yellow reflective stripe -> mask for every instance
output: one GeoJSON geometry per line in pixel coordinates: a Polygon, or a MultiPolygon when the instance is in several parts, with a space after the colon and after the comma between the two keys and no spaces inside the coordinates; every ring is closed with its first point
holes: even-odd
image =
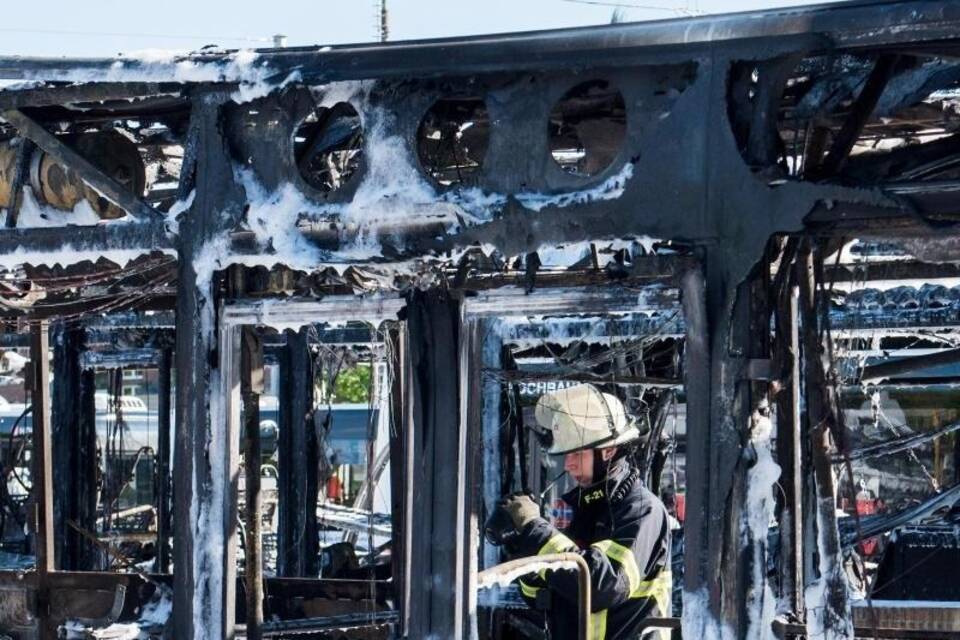
{"type": "Polygon", "coordinates": [[[637,598],[646,598],[657,595],[657,591],[669,591],[673,584],[673,577],[669,571],[662,571],[657,577],[652,580],[644,580],[637,589],[635,593],[637,598]]]}
{"type": "Polygon", "coordinates": [[[665,593],[669,594],[672,588],[672,573],[668,570],[663,570],[654,580],[643,581],[639,584],[638,588],[633,592],[631,597],[657,597],[665,593]]]}
{"type": "Polygon", "coordinates": [[[636,592],[642,587],[640,572],[633,552],[628,548],[610,539],[597,542],[592,545],[604,553],[607,557],[616,562],[622,567],[627,576],[630,593],[629,598],[639,597],[636,592]]]}
{"type": "Polygon", "coordinates": [[[569,551],[577,549],[577,545],[568,537],[561,533],[557,533],[548,540],[541,548],[538,552],[538,555],[545,555],[569,551]]]}
{"type": "MultiPolygon", "coordinates": [[[[546,555],[570,551],[574,551],[578,549],[577,545],[568,537],[561,533],[557,533],[544,544],[538,552],[538,555],[546,555]]],[[[548,569],[541,569],[538,574],[544,580],[548,569]]]]}
{"type": "Polygon", "coordinates": [[[607,609],[590,614],[590,640],[605,640],[607,615],[607,609]]]}
{"type": "Polygon", "coordinates": [[[540,589],[539,587],[530,586],[521,580],[518,580],[519,587],[523,595],[527,597],[535,600],[540,589]]]}
{"type": "MultiPolygon", "coordinates": [[[[659,610],[659,615],[669,617],[672,613],[672,574],[669,570],[665,570],[653,580],[643,582],[635,597],[652,597],[655,601],[659,610]]],[[[659,633],[661,640],[669,640],[669,633],[665,633],[661,630],[659,633]]]]}

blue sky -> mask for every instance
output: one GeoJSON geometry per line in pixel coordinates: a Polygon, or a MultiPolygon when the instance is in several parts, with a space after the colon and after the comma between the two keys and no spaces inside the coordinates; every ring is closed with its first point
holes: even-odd
{"type": "MultiPolygon", "coordinates": [[[[104,56],[150,48],[195,49],[210,43],[232,48],[267,46],[273,33],[287,34],[288,45],[331,44],[371,41],[374,37],[374,0],[164,0],[155,3],[143,0],[6,0],[0,30],[0,55],[79,56],[104,56]]],[[[541,29],[608,23],[614,8],[584,2],[603,2],[661,7],[623,10],[626,18],[633,21],[676,17],[686,11],[712,13],[806,4],[796,0],[389,0],[391,40],[541,29]]]]}

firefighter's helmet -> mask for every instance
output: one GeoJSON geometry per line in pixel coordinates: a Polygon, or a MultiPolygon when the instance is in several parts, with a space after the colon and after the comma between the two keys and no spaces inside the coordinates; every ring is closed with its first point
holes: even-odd
{"type": "Polygon", "coordinates": [[[634,420],[629,417],[622,402],[615,396],[602,392],[592,384],[581,384],[545,394],[538,401],[535,412],[536,421],[545,432],[549,454],[559,455],[585,449],[594,449],[618,446],[638,439],[642,435],[634,420]]]}

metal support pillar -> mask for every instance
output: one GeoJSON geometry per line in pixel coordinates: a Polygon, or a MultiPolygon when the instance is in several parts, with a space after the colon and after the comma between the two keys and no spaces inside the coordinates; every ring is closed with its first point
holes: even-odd
{"type": "Polygon", "coordinates": [[[776,397],[777,429],[777,460],[782,470],[783,501],[779,518],[780,528],[780,596],[798,616],[802,616],[804,603],[803,592],[803,491],[802,454],[800,410],[800,354],[798,322],[798,298],[795,286],[787,286],[777,302],[776,315],[776,352],[774,359],[780,365],[777,370],[781,387],[776,397]]]}
{"type": "Polygon", "coordinates": [[[738,468],[737,483],[740,478],[739,471],[744,469],[743,493],[733,498],[740,501],[744,520],[738,524],[747,543],[743,565],[746,569],[743,582],[746,599],[740,606],[738,619],[749,635],[769,635],[770,627],[760,628],[764,622],[751,613],[758,611],[772,611],[776,609],[775,596],[767,579],[770,556],[768,522],[775,512],[776,485],[767,478],[762,466],[758,475],[755,468],[766,463],[773,464],[773,426],[771,421],[769,364],[771,355],[771,320],[772,314],[770,273],[772,264],[779,255],[779,242],[771,242],[747,282],[739,290],[750,298],[743,304],[747,317],[733,328],[731,333],[739,340],[738,348],[747,359],[747,366],[743,367],[737,391],[741,398],[733,418],[744,431],[749,443],[742,458],[746,462],[738,468]],[[763,525],[752,525],[753,517],[768,510],[763,525]],[[758,499],[758,503],[747,503],[751,494],[758,499]]]}
{"type": "Polygon", "coordinates": [[[158,441],[155,483],[155,493],[157,504],[157,553],[155,567],[156,573],[166,573],[170,571],[171,550],[171,476],[170,472],[171,452],[171,412],[172,352],[171,348],[163,348],[160,353],[160,360],[158,368],[158,441]]]}
{"type": "Polygon", "coordinates": [[[799,309],[803,320],[802,335],[807,419],[810,442],[815,494],[815,510],[812,516],[815,520],[818,557],[817,574],[823,586],[823,600],[817,608],[808,610],[808,616],[817,615],[821,621],[813,627],[822,628],[827,638],[852,636],[852,621],[836,515],[835,482],[830,455],[832,440],[839,430],[839,418],[835,409],[838,405],[827,376],[828,362],[819,328],[819,302],[816,289],[816,256],[808,240],[801,243],[798,260],[798,275],[800,295],[799,309]]]}
{"type": "Polygon", "coordinates": [[[318,484],[318,444],[313,415],[314,369],[306,329],[296,332],[287,332],[287,345],[280,351],[280,381],[278,451],[278,506],[279,512],[277,573],[283,577],[317,577],[319,573],[319,544],[317,518],[318,484]]]}
{"type": "Polygon", "coordinates": [[[31,384],[31,402],[33,407],[31,465],[33,516],[33,543],[38,579],[36,606],[36,615],[40,623],[40,640],[52,640],[57,637],[56,626],[50,618],[50,596],[48,578],[55,568],[53,501],[50,376],[49,365],[49,325],[45,320],[31,326],[30,360],[32,369],[31,384]]]}
{"type": "Polygon", "coordinates": [[[410,572],[413,592],[418,595],[410,603],[409,638],[449,638],[470,637],[466,632],[467,577],[465,553],[466,481],[464,417],[461,413],[460,400],[461,357],[460,348],[460,303],[450,298],[447,292],[434,290],[424,292],[419,290],[410,294],[407,307],[409,356],[408,419],[407,428],[412,430],[412,471],[405,480],[417,496],[417,507],[408,513],[411,530],[417,532],[412,541],[410,572]]]}
{"type": "Polygon", "coordinates": [[[748,620],[745,614],[753,562],[752,555],[743,542],[748,465],[752,462],[744,454],[744,447],[747,442],[754,399],[751,381],[742,377],[751,351],[753,323],[752,282],[749,278],[733,290],[711,278],[708,282],[708,301],[711,294],[710,286],[714,287],[713,296],[725,298],[723,303],[712,307],[714,314],[711,329],[712,363],[710,459],[709,470],[711,486],[708,516],[710,520],[710,552],[709,559],[711,598],[719,601],[719,618],[726,627],[732,629],[735,637],[746,637],[748,620]],[[728,306],[726,298],[729,294],[734,296],[733,304],[728,306]],[[728,317],[723,311],[732,308],[728,317]]]}
{"type": "Polygon", "coordinates": [[[407,518],[408,514],[407,505],[412,509],[412,486],[403,480],[412,470],[409,460],[410,449],[407,445],[409,430],[404,419],[404,411],[406,330],[402,324],[396,324],[389,329],[387,335],[390,390],[390,431],[389,446],[391,482],[392,544],[391,564],[392,568],[392,580],[399,618],[398,632],[401,637],[408,637],[407,627],[411,594],[409,567],[410,531],[407,518]]]}
{"type": "Polygon", "coordinates": [[[92,570],[92,550],[89,543],[73,528],[67,525],[67,521],[74,521],[87,530],[94,531],[96,518],[96,476],[97,472],[94,389],[90,378],[94,373],[82,370],[80,360],[85,342],[85,329],[75,324],[58,323],[53,330],[54,374],[52,386],[52,430],[53,456],[57,463],[53,465],[55,553],[57,567],[63,570],[92,570]]]}
{"type": "Polygon", "coordinates": [[[699,270],[690,270],[681,277],[681,289],[686,328],[685,351],[685,380],[687,403],[687,434],[684,602],[686,617],[685,635],[719,634],[718,622],[738,637],[745,635],[747,622],[745,612],[750,567],[742,541],[743,509],[746,492],[747,467],[743,452],[752,406],[749,380],[742,379],[750,342],[750,286],[746,282],[733,290],[723,276],[722,254],[708,254],[708,263],[714,267],[708,279],[699,270]]]}
{"type": "Polygon", "coordinates": [[[461,583],[458,587],[464,595],[463,628],[463,637],[475,640],[477,636],[477,577],[480,570],[480,547],[483,537],[480,532],[486,515],[483,508],[483,491],[479,479],[484,460],[484,443],[481,422],[482,395],[484,372],[482,361],[482,322],[465,323],[462,311],[458,309],[459,351],[460,417],[457,447],[460,464],[460,476],[457,488],[460,519],[457,524],[462,541],[456,550],[461,564],[461,583]]]}
{"type": "Polygon", "coordinates": [[[711,351],[704,276],[700,269],[691,269],[681,277],[681,293],[686,332],[684,346],[684,382],[687,400],[686,413],[687,448],[686,461],[686,516],[684,524],[685,547],[684,562],[684,592],[697,597],[708,589],[708,542],[710,534],[707,513],[709,501],[710,482],[707,474],[710,448],[711,351]]]}
{"type": "MultiPolygon", "coordinates": [[[[83,467],[82,472],[84,476],[82,489],[80,523],[90,531],[95,531],[98,509],[98,480],[100,469],[96,423],[96,372],[92,369],[83,369],[80,375],[80,428],[81,438],[79,443],[83,467]]],[[[80,558],[80,569],[95,569],[100,568],[101,553],[89,540],[83,540],[83,552],[80,558]]]]}
{"type": "Polygon", "coordinates": [[[261,551],[261,522],[262,500],[260,492],[261,456],[259,399],[263,389],[263,369],[262,344],[252,328],[246,327],[242,330],[241,343],[241,392],[243,403],[244,438],[245,498],[245,576],[246,598],[246,636],[248,640],[261,640],[264,617],[263,604],[263,569],[261,551]]]}
{"type": "MultiPolygon", "coordinates": [[[[500,485],[501,471],[501,383],[495,376],[484,376],[481,382],[482,403],[480,421],[484,454],[482,473],[483,506],[490,514],[503,494],[503,489],[500,485]]],[[[481,365],[484,369],[497,370],[502,366],[502,340],[498,332],[494,330],[498,320],[479,319],[470,323],[480,325],[475,332],[476,339],[480,341],[481,365]]],[[[482,569],[489,569],[500,562],[500,550],[483,539],[482,569]]]]}
{"type": "Polygon", "coordinates": [[[179,238],[178,287],[176,318],[176,366],[177,370],[174,490],[174,589],[172,637],[185,640],[232,639],[234,634],[235,599],[236,501],[236,472],[239,434],[233,431],[234,423],[226,414],[228,397],[234,394],[233,381],[225,379],[214,355],[231,345],[217,344],[214,276],[209,263],[199,259],[214,241],[236,224],[242,214],[242,190],[234,181],[233,167],[220,126],[221,105],[229,98],[227,94],[197,94],[189,128],[198,135],[195,194],[190,211],[181,221],[179,238]]]}

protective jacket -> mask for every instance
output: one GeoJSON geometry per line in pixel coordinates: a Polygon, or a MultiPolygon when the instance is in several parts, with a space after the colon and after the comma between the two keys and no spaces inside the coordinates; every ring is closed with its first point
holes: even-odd
{"type": "MultiPolygon", "coordinates": [[[[515,556],[542,555],[572,551],[580,553],[590,569],[592,589],[591,640],[633,640],[638,637],[638,626],[645,617],[669,616],[671,611],[670,530],[668,514],[662,502],[644,487],[637,471],[620,459],[611,466],[606,479],[586,488],[578,487],[563,496],[563,500],[573,508],[573,516],[570,527],[562,532],[540,517],[527,525],[512,545],[515,556]]],[[[570,570],[541,570],[538,574],[528,575],[518,581],[520,592],[529,605],[535,608],[545,608],[552,640],[576,639],[578,629],[577,582],[575,572],[570,570]]],[[[669,632],[662,632],[661,638],[669,638],[669,632]]]]}

